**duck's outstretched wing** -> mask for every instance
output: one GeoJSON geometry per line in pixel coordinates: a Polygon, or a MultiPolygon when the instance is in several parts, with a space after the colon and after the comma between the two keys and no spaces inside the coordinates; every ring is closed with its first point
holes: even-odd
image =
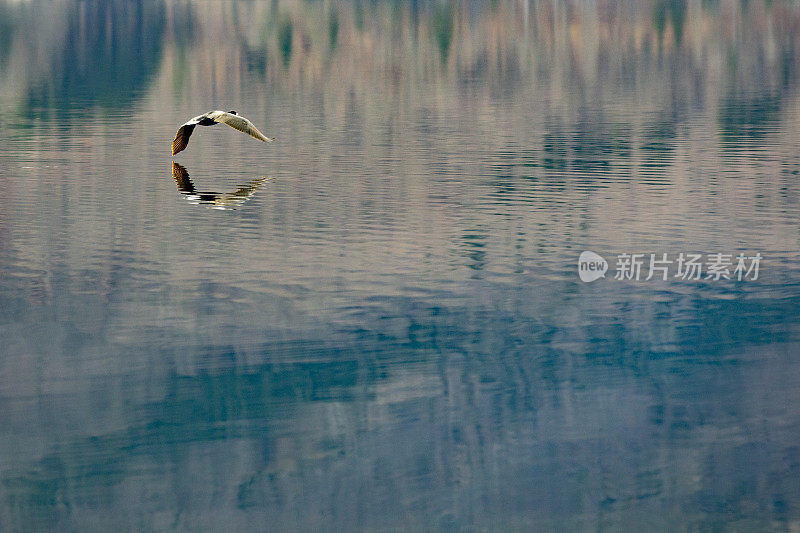
{"type": "Polygon", "coordinates": [[[215,112],[211,118],[216,121],[224,123],[257,139],[263,142],[272,142],[274,138],[267,137],[262,133],[247,119],[241,116],[225,112],[215,112]]]}
{"type": "Polygon", "coordinates": [[[195,127],[195,124],[188,123],[181,126],[178,130],[172,144],[172,155],[175,155],[185,149],[188,143],[190,137],[195,127]]]}
{"type": "Polygon", "coordinates": [[[269,179],[266,175],[252,180],[247,184],[240,187],[236,190],[230,193],[218,194],[214,202],[217,207],[222,207],[231,208],[242,204],[249,200],[260,186],[269,179]]]}
{"type": "Polygon", "coordinates": [[[195,188],[185,167],[174,161],[172,163],[172,171],[173,177],[177,185],[179,191],[188,194],[195,193],[195,188]]]}

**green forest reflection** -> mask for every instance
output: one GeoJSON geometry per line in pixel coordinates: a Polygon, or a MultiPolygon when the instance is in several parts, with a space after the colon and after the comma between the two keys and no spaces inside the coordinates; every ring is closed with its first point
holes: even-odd
{"type": "Polygon", "coordinates": [[[267,91],[354,91],[357,96],[371,86],[390,87],[398,96],[419,85],[457,91],[486,91],[491,98],[513,91],[532,91],[541,99],[564,99],[564,103],[596,107],[612,95],[651,94],[639,100],[640,107],[654,105],[673,116],[692,112],[677,105],[720,105],[720,127],[726,132],[760,121],[764,101],[773,109],[792,86],[797,73],[798,10],[785,2],[699,3],[671,0],[590,8],[579,2],[535,3],[521,1],[484,4],[461,2],[361,2],[187,3],[100,1],[54,3],[0,2],[0,102],[20,110],[46,107],[131,106],[162,78],[170,80],[174,96],[212,86],[220,95],[235,91],[241,83],[262,85],[267,91]],[[753,113],[731,113],[729,101],[753,101],[753,113]]]}

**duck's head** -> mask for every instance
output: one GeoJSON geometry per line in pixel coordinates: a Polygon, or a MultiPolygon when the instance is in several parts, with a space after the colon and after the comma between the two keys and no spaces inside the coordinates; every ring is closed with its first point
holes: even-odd
{"type": "Polygon", "coordinates": [[[234,115],[237,115],[237,112],[235,110],[231,110],[227,112],[234,115]]]}

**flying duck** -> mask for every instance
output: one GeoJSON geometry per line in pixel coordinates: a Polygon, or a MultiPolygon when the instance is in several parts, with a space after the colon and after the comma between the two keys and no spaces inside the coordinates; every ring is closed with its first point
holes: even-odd
{"type": "Polygon", "coordinates": [[[236,111],[231,111],[227,112],[218,110],[214,110],[195,117],[183,124],[178,130],[172,145],[172,154],[174,155],[184,150],[196,125],[205,126],[212,126],[219,123],[224,123],[257,139],[263,142],[271,142],[275,139],[264,136],[247,118],[238,115],[236,111]]]}
{"type": "Polygon", "coordinates": [[[259,187],[271,178],[264,176],[253,179],[247,184],[241,186],[233,192],[226,193],[206,191],[198,191],[190,178],[187,169],[178,163],[172,161],[172,173],[179,192],[191,203],[197,205],[203,205],[216,209],[233,209],[249,200],[259,187]]]}

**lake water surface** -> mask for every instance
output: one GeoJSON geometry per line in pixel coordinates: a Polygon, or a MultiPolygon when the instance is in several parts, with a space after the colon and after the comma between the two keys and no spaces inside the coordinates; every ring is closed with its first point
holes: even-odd
{"type": "Polygon", "coordinates": [[[797,531],[800,521],[800,6],[784,1],[462,2],[416,1],[0,1],[0,530],[482,530],[797,531]],[[169,146],[179,124],[210,109],[236,110],[277,141],[264,145],[223,125],[196,129],[187,150],[172,158],[169,146]],[[609,262],[604,279],[580,281],[577,258],[591,250],[609,262]],[[701,279],[677,277],[679,254],[701,255],[701,279]],[[641,277],[622,280],[621,254],[642,254],[641,277]],[[714,254],[729,254],[728,279],[706,275],[714,254]],[[762,257],[757,273],[737,277],[737,255],[762,257]],[[648,280],[651,257],[673,261],[648,280]]]}

